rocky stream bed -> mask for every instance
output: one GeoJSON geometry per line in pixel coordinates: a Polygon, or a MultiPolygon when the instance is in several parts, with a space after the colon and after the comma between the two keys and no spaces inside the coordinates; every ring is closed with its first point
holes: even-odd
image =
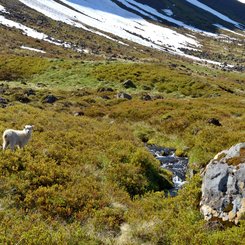
{"type": "Polygon", "coordinates": [[[179,190],[185,182],[188,165],[188,161],[189,162],[187,157],[177,157],[175,153],[176,149],[157,146],[155,145],[146,145],[147,149],[153,154],[156,159],[160,161],[162,165],[161,166],[166,169],[172,172],[173,174],[173,179],[172,179],[174,186],[173,188],[169,190],[169,192],[171,196],[175,196],[179,190]]]}

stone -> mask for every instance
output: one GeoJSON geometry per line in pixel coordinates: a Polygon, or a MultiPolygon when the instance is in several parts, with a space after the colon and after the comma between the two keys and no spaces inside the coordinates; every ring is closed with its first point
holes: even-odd
{"type": "Polygon", "coordinates": [[[8,100],[4,98],[0,97],[0,104],[5,104],[5,106],[8,102],[8,100]]]}
{"type": "Polygon", "coordinates": [[[51,94],[46,96],[45,96],[43,100],[43,103],[48,103],[52,104],[58,100],[59,99],[55,96],[51,94]]]}
{"type": "Polygon", "coordinates": [[[5,108],[7,106],[8,102],[8,100],[4,98],[0,97],[0,106],[1,108],[5,108]]]}
{"type": "Polygon", "coordinates": [[[148,101],[152,100],[151,96],[147,94],[143,95],[142,94],[141,100],[148,101]]]}
{"type": "Polygon", "coordinates": [[[234,222],[236,225],[245,213],[245,147],[245,143],[240,143],[233,146],[229,149],[221,152],[216,155],[209,163],[204,171],[202,175],[203,179],[202,184],[202,195],[200,203],[200,211],[204,216],[205,220],[211,220],[217,217],[223,221],[227,221],[234,222]]]}
{"type": "Polygon", "coordinates": [[[128,80],[127,80],[123,82],[123,86],[128,89],[129,88],[136,88],[136,86],[130,79],[128,80]]]}
{"type": "Polygon", "coordinates": [[[132,96],[126,93],[122,92],[121,92],[117,94],[117,99],[124,99],[131,100],[132,98],[132,96]]]}
{"type": "Polygon", "coordinates": [[[216,126],[222,126],[222,125],[219,121],[218,119],[214,118],[210,118],[209,120],[208,118],[208,123],[216,126]]]}

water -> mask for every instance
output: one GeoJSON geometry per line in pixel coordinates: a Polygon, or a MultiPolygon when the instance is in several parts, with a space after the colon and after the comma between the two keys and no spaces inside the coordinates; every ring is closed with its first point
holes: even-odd
{"type": "Polygon", "coordinates": [[[152,145],[146,145],[147,149],[155,156],[155,158],[161,162],[163,168],[168,170],[172,172],[173,174],[173,179],[172,179],[174,186],[173,188],[169,190],[169,192],[171,196],[175,196],[180,188],[184,185],[186,178],[187,169],[188,165],[188,158],[186,157],[179,157],[175,155],[175,153],[176,149],[172,148],[158,147],[160,146],[152,145]]]}

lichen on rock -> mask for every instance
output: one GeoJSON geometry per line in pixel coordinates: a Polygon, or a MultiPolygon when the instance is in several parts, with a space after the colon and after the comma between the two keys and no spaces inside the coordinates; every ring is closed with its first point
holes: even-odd
{"type": "Polygon", "coordinates": [[[219,153],[210,161],[205,170],[203,174],[202,192],[202,196],[200,204],[201,208],[200,209],[206,220],[210,220],[219,218],[225,221],[229,221],[233,222],[237,224],[241,220],[245,213],[245,143],[240,143],[233,146],[229,149],[223,151],[219,153]]]}

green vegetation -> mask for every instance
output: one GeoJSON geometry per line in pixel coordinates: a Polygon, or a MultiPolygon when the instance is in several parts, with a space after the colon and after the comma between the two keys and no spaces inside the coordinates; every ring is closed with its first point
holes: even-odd
{"type": "Polygon", "coordinates": [[[0,152],[0,244],[184,244],[242,244],[244,236],[244,220],[238,226],[228,227],[218,222],[205,222],[199,211],[201,176],[197,174],[190,178],[177,197],[168,197],[166,190],[171,186],[171,173],[161,168],[159,164],[144,146],[144,142],[176,148],[178,155],[187,155],[190,159],[190,167],[198,173],[216,153],[236,143],[244,141],[245,131],[245,116],[244,112],[245,94],[245,75],[237,72],[226,72],[195,64],[176,61],[159,63],[109,62],[98,62],[62,59],[6,56],[0,58],[1,90],[0,131],[9,128],[21,128],[26,124],[34,124],[35,128],[32,139],[24,150],[0,152]],[[120,90],[132,95],[132,100],[119,99],[115,96],[120,90]],[[54,95],[58,100],[54,103],[44,103],[44,97],[49,94],[54,95]],[[124,89],[123,82],[128,79],[132,80],[137,88],[124,89]],[[209,122],[209,118],[217,118],[223,126],[216,126],[209,122]],[[141,99],[146,94],[150,96],[151,100],[141,99]],[[76,112],[82,116],[74,116],[76,112]]]}

